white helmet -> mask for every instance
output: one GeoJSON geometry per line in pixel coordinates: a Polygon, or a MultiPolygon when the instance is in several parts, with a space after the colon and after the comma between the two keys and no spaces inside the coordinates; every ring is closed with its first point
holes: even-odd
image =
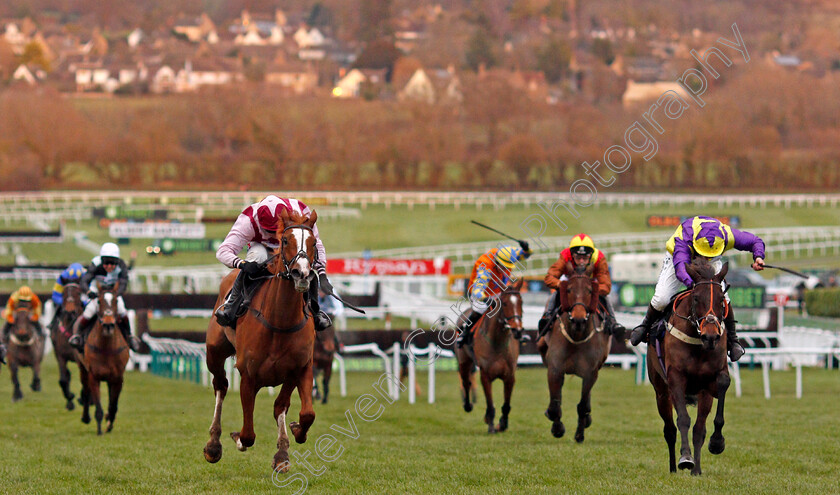
{"type": "Polygon", "coordinates": [[[100,252],[100,257],[105,257],[120,258],[120,249],[116,244],[111,242],[107,242],[102,245],[100,252]]]}

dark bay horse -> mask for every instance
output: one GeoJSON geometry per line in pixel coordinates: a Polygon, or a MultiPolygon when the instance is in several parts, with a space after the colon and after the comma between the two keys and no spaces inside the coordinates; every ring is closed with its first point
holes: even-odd
{"type": "Polygon", "coordinates": [[[62,288],[62,304],[60,308],[60,314],[54,326],[50,330],[50,335],[60,374],[59,383],[66,401],[66,410],[73,410],[75,406],[73,400],[75,396],[70,390],[71,374],[67,363],[76,362],[77,353],[69,343],[69,339],[72,334],[73,323],[83,310],[83,306],[81,298],[82,293],[79,284],[69,283],[62,288]]]}
{"type": "Polygon", "coordinates": [[[321,399],[321,404],[326,404],[328,400],[329,390],[329,385],[331,378],[333,361],[337,348],[337,342],[334,325],[320,332],[316,332],[316,339],[314,349],[314,399],[321,399]],[[322,384],[323,394],[319,388],[317,382],[319,373],[323,375],[322,384]]]}
{"type": "Polygon", "coordinates": [[[9,331],[9,340],[7,360],[13,386],[13,394],[12,399],[14,403],[23,398],[18,378],[18,367],[31,367],[33,371],[33,377],[30,387],[33,391],[40,391],[41,387],[40,376],[40,368],[43,357],[45,341],[40,335],[30,318],[30,309],[25,303],[16,309],[13,325],[9,331]]]}
{"type": "Polygon", "coordinates": [[[122,387],[125,370],[129,357],[129,347],[117,326],[118,304],[118,284],[109,290],[103,290],[100,285],[98,293],[98,308],[97,317],[85,342],[84,353],[81,360],[80,372],[82,383],[82,395],[83,409],[82,422],[90,423],[89,407],[94,404],[98,435],[102,434],[103,409],[100,398],[100,382],[104,381],[108,383],[109,400],[106,421],[106,432],[112,431],[122,387]]]}
{"type": "Polygon", "coordinates": [[[550,402],[545,414],[552,421],[551,432],[557,439],[565,434],[565,427],[562,422],[562,389],[566,374],[573,374],[582,378],[581,398],[577,406],[578,422],[574,438],[579,443],[584,441],[584,430],[591,425],[591,391],[598,377],[599,371],[609,354],[611,343],[610,337],[604,330],[604,322],[597,312],[598,296],[598,282],[592,278],[593,266],[573,268],[568,263],[567,272],[575,272],[568,280],[561,282],[558,291],[561,313],[554,323],[551,332],[538,342],[538,348],[547,367],[550,402]]]}
{"type": "Polygon", "coordinates": [[[467,348],[455,348],[455,355],[458,360],[464,410],[468,412],[472,411],[472,403],[468,392],[471,388],[471,380],[474,366],[478,367],[486,402],[485,422],[488,426],[488,433],[502,432],[508,428],[511,397],[515,382],[515,375],[520,347],[519,341],[513,337],[513,331],[522,332],[522,299],[519,291],[524,283],[521,278],[512,286],[508,286],[500,295],[497,302],[493,304],[476,327],[474,341],[472,345],[472,356],[467,348]],[[492,395],[492,382],[496,379],[501,379],[504,384],[504,402],[498,427],[494,426],[495,410],[492,395]]]}
{"type": "MultiPolygon", "coordinates": [[[[316,257],[315,240],[312,228],[318,218],[314,211],[309,218],[288,214],[284,209],[281,215],[284,229],[280,238],[281,247],[266,263],[265,268],[270,275],[253,297],[250,309],[237,321],[236,330],[219,325],[214,316],[210,321],[206,338],[207,366],[212,374],[215,397],[215,410],[210,429],[210,438],[204,449],[205,460],[212,463],[219,461],[223,453],[220,439],[222,406],[228,387],[224,364],[229,356],[236,354],[236,367],[241,375],[240,396],[243,412],[243,425],[241,431],[230,433],[239,451],[244,451],[255,443],[253,420],[255,397],[261,387],[283,385],[274,404],[274,418],[278,428],[277,450],[273,460],[273,470],[287,472],[289,468],[289,441],[286,423],[292,393],[297,387],[301,402],[299,421],[289,425],[297,443],[304,443],[315,416],[312,401],[313,371],[313,352],[315,337],[314,322],[306,310],[304,296],[312,278],[317,276],[313,266],[316,257]]],[[[222,281],[216,307],[222,303],[238,272],[234,270],[222,281]]]]}
{"type": "Polygon", "coordinates": [[[652,344],[647,354],[648,375],[655,391],[658,410],[664,422],[664,437],[668,446],[670,472],[676,472],[675,448],[677,428],[674,424],[673,409],[677,411],[677,424],[681,437],[679,469],[691,469],[691,475],[701,475],[700,455],[706,435],[706,419],[711,410],[713,399],[718,398],[716,415],[714,421],[715,429],[709,444],[709,453],[721,454],[726,446],[723,435],[725,395],[730,383],[726,349],[726,334],[723,321],[729,309],[721,283],[729,269],[726,263],[716,276],[712,265],[699,258],[686,268],[694,283],[692,290],[683,293],[675,299],[662,346],[664,371],[652,344]],[[697,413],[693,430],[693,456],[688,434],[691,419],[688,414],[687,403],[697,403],[697,413]]]}

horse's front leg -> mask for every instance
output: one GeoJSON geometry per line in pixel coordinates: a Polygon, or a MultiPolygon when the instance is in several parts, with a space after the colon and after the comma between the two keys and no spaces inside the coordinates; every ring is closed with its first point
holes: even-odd
{"type": "Polygon", "coordinates": [[[60,352],[55,351],[60,373],[59,383],[62,390],[63,395],[67,401],[65,406],[67,410],[73,410],[75,406],[73,402],[75,395],[70,391],[71,373],[68,367],[67,360],[60,352]]]}
{"type": "Polygon", "coordinates": [[[89,376],[89,386],[91,399],[95,408],[95,412],[94,416],[97,423],[97,435],[102,435],[102,430],[101,425],[104,414],[101,404],[100,383],[98,379],[94,378],[91,373],[89,376]]]}
{"type": "Polygon", "coordinates": [[[118,408],[119,397],[123,386],[123,377],[119,377],[115,380],[109,382],[109,398],[108,413],[106,417],[106,432],[112,432],[113,426],[118,408]]]}
{"type": "Polygon", "coordinates": [[[461,384],[461,389],[464,411],[469,412],[473,411],[473,403],[470,392],[472,386],[471,382],[473,363],[470,359],[465,357],[463,361],[459,361],[459,372],[461,384]]]}
{"type": "Polygon", "coordinates": [[[694,467],[695,462],[691,452],[690,442],[688,436],[691,420],[687,410],[685,390],[686,386],[686,378],[675,370],[671,370],[668,374],[668,384],[670,391],[671,400],[677,413],[677,427],[679,431],[681,440],[680,457],[678,464],[679,469],[689,469],[694,467]]]}
{"type": "Polygon", "coordinates": [[[709,452],[716,455],[722,453],[725,448],[725,440],[722,431],[724,424],[724,406],[726,393],[730,384],[730,377],[727,371],[718,375],[716,383],[717,408],[714,423],[714,431],[710,439],[709,448],[709,452]]]}
{"type": "Polygon", "coordinates": [[[591,414],[591,391],[598,377],[599,370],[596,368],[585,376],[582,382],[581,399],[577,406],[578,418],[578,423],[575,435],[575,441],[581,444],[584,440],[584,429],[589,427],[592,423],[591,414]]]}
{"type": "Polygon", "coordinates": [[[244,452],[249,447],[253,446],[255,441],[255,434],[253,424],[253,414],[257,389],[255,380],[246,370],[240,370],[241,379],[240,384],[240,396],[243,415],[243,424],[242,429],[238,432],[232,432],[230,435],[235,442],[238,450],[244,452]]]}
{"type": "Polygon", "coordinates": [[[496,431],[494,426],[495,410],[492,395],[492,383],[488,373],[487,373],[482,369],[480,373],[481,380],[486,402],[486,410],[484,420],[488,427],[488,433],[495,433],[496,431]]]}
{"type": "Polygon", "coordinates": [[[32,391],[37,392],[41,390],[40,370],[43,354],[42,352],[39,358],[37,351],[34,347],[31,350],[33,359],[32,364],[33,376],[32,381],[30,387],[32,391]]]}
{"type": "Polygon", "coordinates": [[[697,413],[693,430],[693,450],[695,458],[695,464],[691,472],[692,475],[701,475],[701,458],[702,448],[706,435],[706,422],[708,415],[711,410],[713,398],[710,393],[703,391],[698,396],[697,413]]]}
{"type": "Polygon", "coordinates": [[[208,342],[206,360],[208,369],[213,376],[212,382],[215,398],[214,414],[209,431],[210,438],[203,449],[205,459],[211,463],[218,462],[222,456],[222,446],[220,438],[222,432],[221,423],[222,406],[229,386],[224,366],[227,359],[234,351],[232,345],[224,338],[223,334],[216,334],[216,343],[210,339],[211,335],[208,331],[208,342]]]}
{"type": "Polygon", "coordinates": [[[80,379],[82,386],[80,397],[81,404],[83,408],[83,412],[81,420],[84,424],[90,423],[90,419],[89,408],[92,403],[90,397],[91,395],[89,383],[89,374],[82,363],[79,368],[80,372],[80,379]]]}
{"type": "Polygon", "coordinates": [[[551,431],[552,435],[556,438],[561,438],[565,433],[565,428],[562,422],[562,388],[564,384],[565,375],[563,370],[551,365],[550,360],[547,372],[550,400],[547,410],[545,412],[545,416],[552,422],[551,431]]]}
{"type": "Polygon", "coordinates": [[[13,358],[8,359],[10,375],[13,386],[13,394],[12,398],[13,402],[17,402],[23,398],[23,395],[20,386],[18,375],[18,362],[13,358]]]}
{"type": "Polygon", "coordinates": [[[277,446],[278,450],[275,454],[272,466],[273,470],[284,473],[288,471],[290,467],[289,452],[290,442],[288,436],[286,418],[290,405],[290,398],[295,386],[285,382],[282,386],[274,404],[274,413],[275,421],[278,427],[278,435],[277,446]]]}
{"type": "Polygon", "coordinates": [[[507,430],[508,427],[509,415],[511,409],[511,405],[510,405],[512,393],[515,383],[515,368],[509,370],[508,374],[504,378],[504,402],[501,410],[502,413],[498,427],[498,431],[502,432],[507,430]]]}
{"type": "Polygon", "coordinates": [[[315,412],[313,406],[312,395],[313,373],[313,364],[311,360],[300,376],[297,386],[301,402],[301,408],[299,416],[299,422],[291,422],[289,426],[294,437],[297,443],[301,444],[305,442],[307,438],[307,433],[315,419],[315,412]]]}
{"type": "Polygon", "coordinates": [[[323,372],[323,387],[324,391],[323,394],[323,398],[321,402],[322,404],[326,404],[328,400],[329,390],[329,386],[331,378],[332,368],[330,364],[323,372]]]}

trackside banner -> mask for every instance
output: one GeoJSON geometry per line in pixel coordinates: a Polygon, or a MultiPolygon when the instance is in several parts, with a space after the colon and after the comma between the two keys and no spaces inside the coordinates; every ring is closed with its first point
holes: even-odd
{"type": "Polygon", "coordinates": [[[343,259],[328,259],[327,266],[327,272],[331,274],[354,275],[372,275],[415,276],[448,275],[451,271],[451,261],[443,259],[379,259],[345,258],[343,259]]]}
{"type": "Polygon", "coordinates": [[[109,235],[114,238],[169,238],[192,239],[200,239],[204,238],[206,229],[204,224],[200,223],[175,223],[153,222],[134,223],[132,222],[114,222],[109,225],[109,235]]]}

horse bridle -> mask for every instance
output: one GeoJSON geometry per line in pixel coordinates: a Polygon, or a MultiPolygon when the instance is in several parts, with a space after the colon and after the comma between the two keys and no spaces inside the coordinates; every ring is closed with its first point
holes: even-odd
{"type": "MultiPolygon", "coordinates": [[[[587,304],[578,301],[570,305],[567,309],[561,307],[561,311],[571,314],[571,312],[577,305],[583,306],[586,314],[585,321],[589,321],[591,314],[590,310],[591,304],[587,304]]],[[[568,277],[567,282],[571,282],[572,279],[577,278],[583,278],[591,281],[593,277],[590,277],[584,274],[577,274],[577,273],[568,277]]],[[[589,291],[590,289],[590,302],[593,295],[593,290],[590,283],[589,291]]]]}
{"type": "MultiPolygon", "coordinates": [[[[680,315],[676,310],[676,306],[682,298],[678,298],[674,301],[673,314],[686,321],[699,331],[701,327],[701,320],[711,317],[711,321],[716,327],[718,335],[722,335],[723,331],[720,318],[713,313],[714,305],[714,296],[713,291],[715,285],[719,285],[719,282],[711,281],[695,282],[693,288],[684,294],[693,294],[694,289],[701,285],[710,285],[710,307],[706,314],[701,317],[695,316],[695,298],[691,297],[690,311],[688,316],[680,315]]],[[[724,302],[726,311],[723,317],[725,320],[729,311],[729,305],[724,302]]]]}
{"type": "MultiPolygon", "coordinates": [[[[503,308],[500,307],[503,318],[504,325],[507,330],[513,330],[510,322],[515,320],[519,320],[521,327],[522,319],[522,314],[515,314],[508,316],[503,316],[503,308]]],[[[520,291],[503,291],[499,299],[501,304],[501,296],[507,294],[511,295],[515,295],[521,297],[520,291]]]]}
{"type": "MultiPolygon", "coordinates": [[[[306,259],[312,268],[319,257],[316,249],[312,259],[310,259],[305,250],[305,245],[298,246],[298,251],[292,259],[287,261],[285,257],[285,248],[287,241],[285,234],[288,230],[298,228],[304,230],[308,230],[314,236],[313,228],[306,225],[300,224],[285,227],[281,235],[281,257],[284,267],[284,272],[276,275],[289,280],[292,280],[291,272],[291,268],[301,257],[306,259]]],[[[265,262],[268,263],[274,256],[265,262]]]]}

